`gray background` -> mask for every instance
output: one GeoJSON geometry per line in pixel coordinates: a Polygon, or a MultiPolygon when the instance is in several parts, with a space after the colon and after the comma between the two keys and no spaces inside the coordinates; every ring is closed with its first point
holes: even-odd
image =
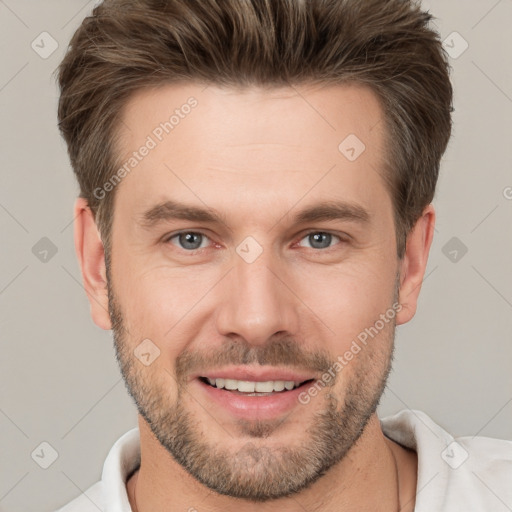
{"type": "MultiPolygon", "coordinates": [[[[0,269],[0,383],[0,511],[51,510],[73,498],[99,479],[105,456],[116,439],[136,424],[136,411],[126,393],[114,359],[110,332],[103,332],[92,323],[73,248],[72,205],[78,190],[56,124],[57,89],[52,75],[73,32],[95,3],[76,0],[0,0],[0,38],[3,56],[0,71],[0,177],[1,264],[0,269]],[[47,470],[40,468],[30,455],[44,440],[58,452],[58,458],[47,470]],[[44,59],[30,47],[33,40],[41,42],[41,32],[46,31],[59,43],[56,52],[44,59]],[[47,237],[58,251],[41,262],[42,238],[47,237]]],[[[512,0],[432,0],[423,4],[437,17],[436,25],[451,51],[455,92],[454,135],[445,157],[435,202],[438,216],[437,228],[417,315],[411,323],[398,329],[395,367],[379,412],[383,417],[404,408],[421,409],[455,435],[480,435],[512,439],[512,141],[512,0]],[[470,47],[460,55],[466,40],[470,47]]],[[[48,38],[40,52],[52,49],[48,38]]]]}

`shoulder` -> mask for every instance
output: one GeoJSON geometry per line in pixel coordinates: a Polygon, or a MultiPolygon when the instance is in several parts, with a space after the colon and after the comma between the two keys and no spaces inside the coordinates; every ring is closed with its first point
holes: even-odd
{"type": "Polygon", "coordinates": [[[418,494],[416,508],[418,512],[433,510],[453,511],[468,509],[476,512],[490,510],[494,512],[512,510],[512,441],[488,438],[480,436],[454,437],[423,412],[415,410],[405,410],[393,416],[381,419],[382,430],[387,437],[400,444],[417,452],[418,456],[418,477],[417,486],[418,494]]]}
{"type": "Polygon", "coordinates": [[[474,503],[474,510],[512,511],[512,441],[477,436],[473,437],[456,437],[443,451],[441,455],[443,460],[447,464],[446,484],[453,489],[449,496],[449,502],[455,504],[456,500],[462,500],[474,503]]]}
{"type": "Polygon", "coordinates": [[[480,477],[483,485],[485,485],[485,477],[498,484],[502,482],[507,487],[511,505],[512,503],[512,441],[478,436],[475,437],[461,437],[454,439],[452,448],[461,451],[461,459],[464,458],[463,464],[467,462],[468,466],[474,474],[480,477]]]}
{"type": "Polygon", "coordinates": [[[138,428],[134,428],[120,437],[111,448],[104,463],[101,480],[97,482],[75,499],[55,512],[100,512],[109,510],[124,511],[129,511],[130,507],[126,489],[126,480],[140,464],[140,440],[138,428]]]}

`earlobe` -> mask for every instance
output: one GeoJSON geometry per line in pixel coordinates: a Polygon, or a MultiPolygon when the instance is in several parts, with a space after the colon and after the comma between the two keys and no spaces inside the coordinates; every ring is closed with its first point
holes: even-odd
{"type": "Polygon", "coordinates": [[[428,260],[428,257],[434,233],[435,219],[435,211],[433,205],[431,204],[425,208],[422,215],[418,220],[410,232],[407,238],[406,248],[404,256],[402,260],[400,271],[400,282],[399,301],[402,307],[400,311],[397,315],[397,325],[404,324],[412,319],[416,311],[418,299],[428,260]]]}
{"type": "Polygon", "coordinates": [[[81,271],[85,290],[89,301],[92,319],[101,328],[107,330],[111,329],[111,323],[108,308],[108,293],[106,273],[104,247],[92,212],[85,198],[78,198],[75,203],[74,212],[74,236],[75,248],[81,271]]]}

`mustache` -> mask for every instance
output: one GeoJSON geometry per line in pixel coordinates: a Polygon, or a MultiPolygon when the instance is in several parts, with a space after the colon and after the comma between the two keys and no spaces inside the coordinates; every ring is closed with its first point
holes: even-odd
{"type": "Polygon", "coordinates": [[[334,361],[327,352],[321,350],[309,351],[303,348],[300,343],[287,336],[272,339],[264,345],[252,346],[242,339],[234,339],[230,338],[220,346],[199,351],[184,350],[176,359],[175,367],[176,377],[183,384],[189,374],[202,370],[213,369],[229,365],[241,366],[258,364],[264,366],[288,367],[298,370],[317,373],[324,373],[333,365],[334,361]]]}
{"type": "MultiPolygon", "coordinates": [[[[304,348],[304,343],[286,334],[280,335],[276,334],[270,338],[268,342],[263,345],[253,346],[241,337],[229,337],[219,346],[214,347],[209,346],[203,350],[186,349],[176,357],[175,364],[176,379],[180,385],[186,383],[187,376],[200,370],[208,370],[230,365],[238,366],[258,364],[262,366],[275,366],[288,367],[310,373],[325,373],[332,367],[335,361],[327,351],[319,349],[312,351],[304,348]]],[[[109,311],[114,338],[123,338],[130,335],[126,328],[118,301],[109,280],[108,281],[108,299],[109,311]]]]}

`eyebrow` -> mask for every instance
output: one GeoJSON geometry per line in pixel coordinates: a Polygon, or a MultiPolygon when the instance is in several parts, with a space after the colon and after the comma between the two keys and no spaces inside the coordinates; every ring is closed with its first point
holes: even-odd
{"type": "MultiPolygon", "coordinates": [[[[171,200],[167,200],[154,206],[141,215],[141,225],[148,230],[160,222],[171,221],[176,219],[209,223],[214,224],[222,224],[229,228],[224,215],[212,208],[194,206],[171,200]]],[[[359,204],[341,201],[326,201],[309,207],[300,211],[292,217],[292,222],[296,224],[334,220],[345,220],[365,224],[369,223],[371,216],[369,212],[359,204]]],[[[280,220],[289,215],[288,212],[280,220]]]]}

